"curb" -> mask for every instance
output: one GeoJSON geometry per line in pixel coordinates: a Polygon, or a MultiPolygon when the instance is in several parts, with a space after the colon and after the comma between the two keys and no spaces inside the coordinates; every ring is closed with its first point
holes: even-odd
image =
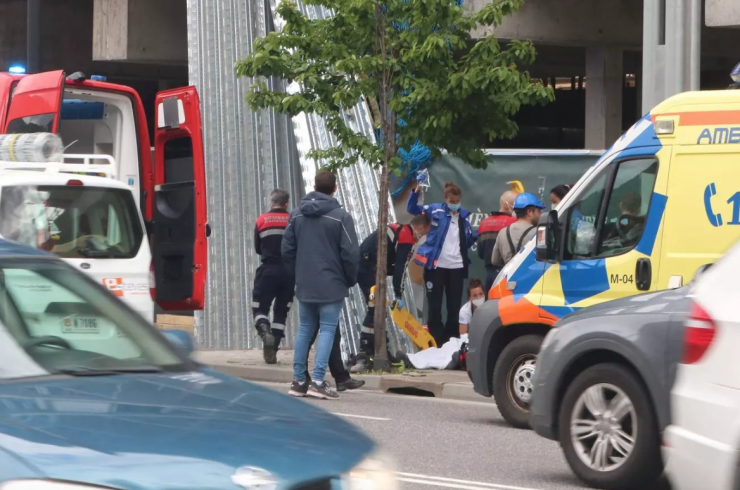
{"type": "MultiPolygon", "coordinates": [[[[421,378],[395,374],[386,376],[380,375],[356,375],[352,377],[365,381],[364,390],[380,391],[386,393],[401,389],[410,389],[421,390],[432,393],[435,398],[493,403],[493,399],[483,397],[476,394],[471,383],[444,383],[421,378]]],[[[252,381],[290,384],[294,379],[291,371],[260,366],[241,366],[225,364],[209,366],[228,375],[252,381]]]]}

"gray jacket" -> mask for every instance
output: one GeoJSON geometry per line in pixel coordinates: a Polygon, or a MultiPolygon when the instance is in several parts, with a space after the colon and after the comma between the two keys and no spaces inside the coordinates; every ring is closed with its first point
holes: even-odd
{"type": "Polygon", "coordinates": [[[282,241],[282,258],[287,271],[294,275],[296,283],[296,298],[300,301],[310,303],[331,303],[340,301],[347,297],[350,288],[356,284],[360,258],[358,241],[352,217],[341,207],[335,198],[319,192],[311,192],[302,199],[298,208],[291,213],[290,221],[282,241]]]}
{"type": "Polygon", "coordinates": [[[527,243],[536,233],[537,227],[530,224],[524,221],[520,220],[513,223],[500,231],[497,237],[492,254],[491,263],[495,266],[502,267],[512,259],[527,243]],[[509,240],[510,236],[511,242],[509,240]]]}

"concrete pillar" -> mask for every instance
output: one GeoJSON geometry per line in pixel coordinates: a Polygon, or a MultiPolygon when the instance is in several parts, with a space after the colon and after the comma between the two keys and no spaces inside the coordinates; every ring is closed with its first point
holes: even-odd
{"type": "Polygon", "coordinates": [[[609,148],[612,144],[622,133],[622,104],[624,80],[623,65],[623,52],[620,48],[595,47],[586,49],[586,104],[585,127],[585,148],[597,150],[609,148]]]}
{"type": "Polygon", "coordinates": [[[702,23],[701,0],[644,0],[643,58],[643,112],[647,113],[656,105],[671,96],[689,90],[698,90],[700,85],[701,39],[701,27],[702,23]]]}

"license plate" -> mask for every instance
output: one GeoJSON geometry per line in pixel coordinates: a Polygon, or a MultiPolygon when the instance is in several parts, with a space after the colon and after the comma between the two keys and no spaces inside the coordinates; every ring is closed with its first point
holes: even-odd
{"type": "Polygon", "coordinates": [[[62,323],[62,329],[63,333],[79,333],[83,334],[88,333],[99,333],[99,328],[97,318],[83,317],[73,317],[64,319],[62,323]]]}

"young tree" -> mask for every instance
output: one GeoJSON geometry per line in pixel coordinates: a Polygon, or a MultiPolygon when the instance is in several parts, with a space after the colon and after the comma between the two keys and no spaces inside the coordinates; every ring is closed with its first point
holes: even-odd
{"type": "MultiPolygon", "coordinates": [[[[444,149],[475,168],[486,168],[487,162],[481,147],[488,140],[514,137],[518,128],[512,117],[522,106],[552,101],[553,92],[521,70],[519,66],[531,64],[535,58],[534,46],[529,42],[513,41],[503,48],[493,35],[476,40],[472,39],[471,32],[480,26],[493,28],[522,5],[523,0],[495,0],[473,15],[451,0],[304,0],[306,4],[322,6],[334,12],[332,18],[315,20],[305,17],[292,0],[282,0],[276,10],[285,23],[282,30],[256,40],[252,55],[235,66],[238,76],[275,77],[299,84],[300,92],[270,91],[265,83],[257,82],[248,95],[248,101],[253,109],[272,108],[291,116],[304,112],[321,115],[338,141],[335,147],[313,151],[308,157],[325,160],[333,168],[349,166],[363,160],[380,171],[378,234],[383,238],[388,221],[389,176],[401,163],[396,149],[407,148],[418,141],[429,147],[436,156],[444,149]],[[381,135],[379,143],[347,127],[342,118],[343,110],[368,101],[381,135]]],[[[375,310],[375,366],[388,368],[385,329],[387,311],[382,305],[386,295],[386,270],[387,242],[381,238],[378,242],[376,296],[380,303],[375,310]]]]}

